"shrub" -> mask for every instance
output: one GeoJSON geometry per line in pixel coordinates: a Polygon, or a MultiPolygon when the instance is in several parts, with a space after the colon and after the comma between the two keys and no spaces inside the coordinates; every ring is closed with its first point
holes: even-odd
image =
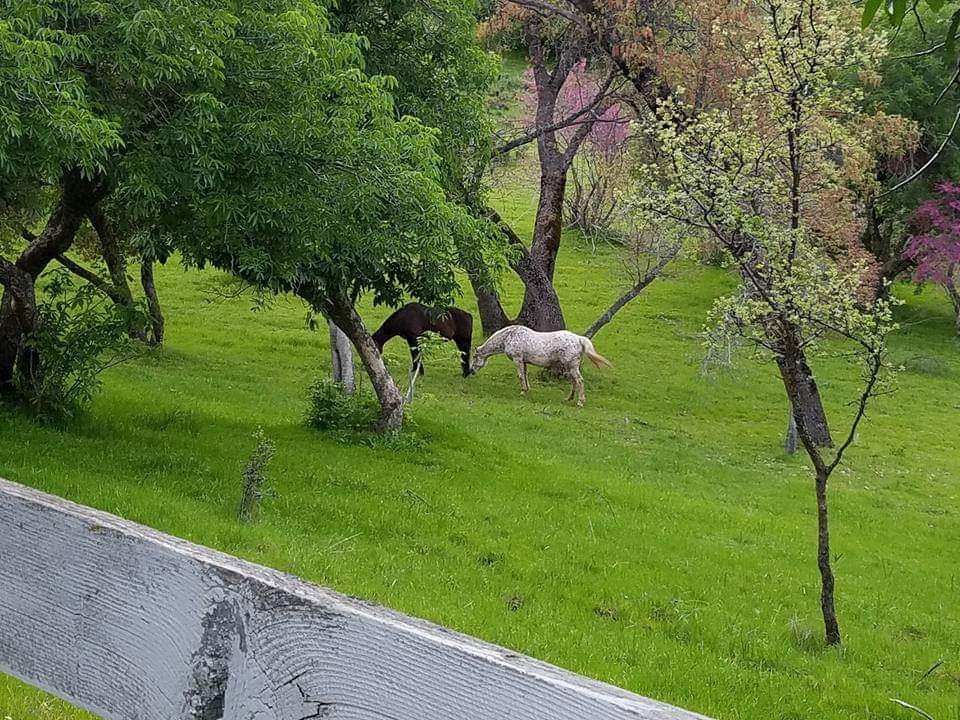
{"type": "Polygon", "coordinates": [[[307,415],[307,424],[321,431],[350,434],[369,429],[378,417],[378,407],[374,398],[368,398],[358,392],[351,394],[346,393],[342,385],[328,378],[317,379],[310,387],[307,415]]]}
{"type": "Polygon", "coordinates": [[[37,326],[25,341],[25,352],[33,356],[30,370],[18,378],[18,394],[35,415],[44,420],[57,421],[67,420],[87,406],[101,385],[100,375],[106,370],[136,355],[137,348],[128,338],[127,331],[131,317],[130,310],[114,304],[89,285],[75,286],[68,272],[52,272],[50,282],[43,287],[43,299],[38,303],[37,326]]]}
{"type": "Polygon", "coordinates": [[[260,502],[265,494],[264,487],[266,480],[264,472],[265,468],[274,457],[276,450],[275,444],[265,436],[261,428],[254,434],[254,438],[257,442],[256,448],[245,465],[242,473],[243,481],[243,492],[238,511],[238,519],[244,523],[253,523],[259,518],[260,502]]]}

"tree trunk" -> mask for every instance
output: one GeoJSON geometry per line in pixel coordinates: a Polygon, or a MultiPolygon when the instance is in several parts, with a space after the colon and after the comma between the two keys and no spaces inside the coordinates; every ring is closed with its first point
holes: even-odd
{"type": "Polygon", "coordinates": [[[3,296],[0,302],[0,395],[7,396],[14,395],[16,388],[16,375],[17,369],[24,377],[32,377],[36,372],[37,359],[34,353],[24,345],[23,340],[35,329],[37,318],[34,280],[30,275],[11,264],[5,274],[3,296]]]}
{"type": "Polygon", "coordinates": [[[539,264],[548,279],[552,282],[554,278],[556,259],[559,250],[563,225],[563,212],[568,168],[561,166],[542,170],[540,184],[540,193],[530,252],[533,260],[539,264]]]}
{"type": "Polygon", "coordinates": [[[403,398],[395,382],[384,364],[381,356],[370,334],[352,304],[344,297],[329,299],[325,304],[328,316],[348,337],[357,351],[366,370],[379,400],[381,411],[375,429],[379,432],[393,431],[400,428],[403,420],[403,398]]]}
{"type": "Polygon", "coordinates": [[[165,335],[165,320],[159,300],[154,279],[154,260],[144,257],[141,262],[141,283],[146,297],[151,326],[151,336],[148,343],[154,346],[159,346],[163,344],[165,335]]]}
{"type": "Polygon", "coordinates": [[[950,277],[945,285],[945,288],[954,308],[955,316],[955,330],[957,335],[960,336],[960,289],[954,281],[953,278],[957,276],[957,267],[953,267],[949,269],[950,277]]]}
{"type": "Polygon", "coordinates": [[[816,480],[817,513],[818,517],[818,566],[821,577],[821,606],[825,631],[825,639],[828,645],[838,645],[841,641],[840,630],[836,614],[834,597],[835,585],[834,577],[831,565],[830,554],[829,519],[827,500],[827,488],[828,474],[822,470],[818,470],[816,480]]]}
{"type": "Polygon", "coordinates": [[[14,264],[3,259],[0,277],[4,290],[0,308],[0,393],[9,394],[15,390],[15,377],[17,373],[30,380],[40,363],[35,351],[24,346],[24,338],[36,327],[37,313],[35,293],[36,280],[51,262],[70,248],[86,213],[107,193],[102,178],[86,179],[78,170],[65,174],[61,180],[59,197],[41,234],[31,239],[14,264]]]}
{"type": "Polygon", "coordinates": [[[470,273],[469,277],[477,302],[483,334],[488,337],[497,331],[509,325],[511,322],[504,310],[499,296],[495,289],[488,289],[470,273]]]}
{"type": "MultiPolygon", "coordinates": [[[[119,245],[118,240],[111,227],[104,213],[98,208],[94,208],[88,215],[98,237],[103,258],[112,284],[115,291],[112,295],[120,305],[130,309],[134,307],[133,294],[129,285],[127,275],[126,258],[119,245]]],[[[128,334],[131,338],[142,341],[147,341],[146,331],[138,317],[131,317],[128,327],[128,334]]]]}
{"type": "Polygon", "coordinates": [[[352,395],[355,391],[355,381],[353,363],[353,354],[349,339],[336,325],[333,321],[328,320],[332,366],[332,379],[341,386],[345,394],[352,395]]]}
{"type": "Polygon", "coordinates": [[[784,449],[788,454],[792,455],[796,453],[798,448],[798,434],[796,422],[792,409],[789,413],[787,429],[784,442],[784,449]]]}
{"type": "Polygon", "coordinates": [[[557,331],[566,329],[565,319],[556,290],[540,268],[528,274],[521,274],[525,287],[523,303],[516,322],[541,332],[557,331]]]}
{"type": "MultiPolygon", "coordinates": [[[[566,169],[551,168],[542,170],[539,202],[530,252],[518,265],[516,269],[524,283],[525,289],[523,302],[517,322],[539,331],[551,331],[567,329],[559,299],[553,284],[557,253],[560,245],[566,177],[566,169]]],[[[546,163],[541,148],[541,166],[546,163]]]]}
{"type": "Polygon", "coordinates": [[[812,442],[818,447],[832,447],[833,443],[825,411],[814,376],[806,361],[803,350],[795,349],[777,357],[777,361],[788,398],[791,402],[794,418],[798,425],[802,423],[806,429],[812,442]]]}

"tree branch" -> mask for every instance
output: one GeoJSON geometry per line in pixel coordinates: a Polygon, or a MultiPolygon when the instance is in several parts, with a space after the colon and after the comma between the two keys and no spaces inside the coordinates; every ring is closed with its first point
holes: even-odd
{"type": "Polygon", "coordinates": [[[636,297],[651,283],[662,274],[663,269],[679,253],[680,245],[678,244],[671,247],[665,255],[661,257],[657,264],[643,275],[634,286],[614,301],[610,306],[583,334],[588,338],[593,338],[598,331],[611,321],[616,313],[636,297]]]}
{"type": "Polygon", "coordinates": [[[857,413],[851,425],[847,438],[837,451],[833,461],[826,467],[828,476],[839,465],[845,452],[853,442],[858,427],[866,413],[867,404],[874,391],[883,364],[881,350],[875,350],[873,354],[869,359],[869,376],[863,392],[859,398],[857,413]]]}
{"type": "Polygon", "coordinates": [[[943,141],[936,151],[927,161],[923,166],[908,177],[891,188],[879,194],[876,199],[881,199],[897,191],[913,181],[924,173],[941,155],[948,144],[957,128],[960,123],[960,106],[958,106],[957,112],[951,127],[947,133],[943,141]]]}
{"type": "Polygon", "coordinates": [[[85,268],[62,254],[55,256],[55,258],[60,264],[72,273],[83,279],[92,285],[115,302],[122,305],[130,305],[129,299],[124,297],[109,283],[91,271],[85,268]]]}
{"type": "MultiPolygon", "coordinates": [[[[608,95],[611,85],[616,77],[616,73],[611,73],[599,89],[594,99],[587,105],[563,119],[545,127],[537,127],[518,137],[500,146],[494,150],[494,155],[499,156],[537,139],[543,135],[580,123],[580,119],[593,112],[608,95]]],[[[596,116],[582,122],[592,123],[596,121],[596,116]]]]}

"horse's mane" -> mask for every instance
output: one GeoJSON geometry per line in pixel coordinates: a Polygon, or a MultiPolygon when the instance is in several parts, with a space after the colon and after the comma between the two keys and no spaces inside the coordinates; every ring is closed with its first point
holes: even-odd
{"type": "Polygon", "coordinates": [[[502,344],[508,332],[512,331],[525,326],[515,325],[509,325],[492,333],[478,349],[478,350],[483,349],[485,350],[489,347],[496,348],[500,347],[502,350],[502,344]]]}

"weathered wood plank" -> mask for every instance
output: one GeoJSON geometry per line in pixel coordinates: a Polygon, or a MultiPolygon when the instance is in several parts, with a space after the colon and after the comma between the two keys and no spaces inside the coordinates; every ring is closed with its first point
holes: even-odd
{"type": "Polygon", "coordinates": [[[163,534],[158,531],[0,479],[0,669],[110,720],[305,720],[313,717],[340,720],[623,720],[695,720],[702,717],[562,670],[506,650],[307,583],[296,578],[163,534]]]}

